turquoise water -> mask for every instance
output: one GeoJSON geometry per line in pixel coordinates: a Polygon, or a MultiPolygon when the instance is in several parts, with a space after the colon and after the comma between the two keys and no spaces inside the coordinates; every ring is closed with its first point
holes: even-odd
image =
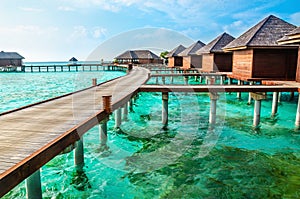
{"type": "Polygon", "coordinates": [[[97,77],[97,82],[100,83],[125,74],[122,72],[78,72],[80,73],[72,72],[66,72],[48,73],[44,73],[0,73],[0,112],[2,112],[47,99],[89,87],[92,85],[92,79],[97,77]]]}
{"type": "MultiPolygon", "coordinates": [[[[248,94],[242,93],[242,100],[237,100],[235,93],[220,94],[217,107],[217,123],[213,128],[208,124],[209,110],[209,96],[205,93],[174,93],[169,95],[169,122],[168,129],[162,129],[161,118],[161,93],[141,93],[134,103],[133,111],[129,114],[128,121],[123,122],[120,129],[115,129],[113,118],[108,122],[108,141],[106,149],[100,147],[99,132],[98,126],[94,127],[84,135],[85,159],[84,173],[76,172],[73,162],[73,152],[55,157],[41,169],[43,198],[300,198],[300,134],[294,127],[297,97],[290,101],[288,93],[282,93],[278,116],[271,117],[271,92],[267,100],[262,101],[261,126],[260,130],[253,130],[252,125],[253,104],[247,106],[248,94]]],[[[3,198],[25,198],[25,193],[24,181],[3,198]]],[[[34,79],[52,79],[51,83],[60,84],[57,74],[50,74],[23,74],[26,75],[36,75],[34,79]],[[47,78],[41,76],[49,75],[47,78]]],[[[91,83],[90,76],[86,79],[74,77],[83,81],[78,85],[66,80],[63,86],[69,82],[71,90],[80,87],[84,82],[88,87],[91,83]]],[[[60,85],[46,89],[45,93],[51,92],[57,96],[60,85]]],[[[19,95],[30,98],[31,94],[25,88],[18,91],[19,95]]],[[[5,90],[6,93],[15,93],[15,86],[11,85],[11,90],[5,90]]],[[[183,83],[182,78],[173,79],[178,85],[183,83]]],[[[15,104],[22,104],[22,98],[15,98],[15,104]]],[[[112,73],[105,73],[100,76],[110,77],[112,73]]],[[[37,82],[35,87],[45,87],[46,83],[39,85],[37,82]]],[[[191,79],[189,83],[194,84],[200,84],[191,79]]],[[[16,74],[16,78],[21,78],[22,74],[16,74]]],[[[60,73],[67,76],[71,73],[60,73]]]]}

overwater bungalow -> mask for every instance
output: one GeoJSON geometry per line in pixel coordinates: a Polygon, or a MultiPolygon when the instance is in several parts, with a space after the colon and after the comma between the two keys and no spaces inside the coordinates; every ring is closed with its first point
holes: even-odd
{"type": "Polygon", "coordinates": [[[69,60],[69,64],[67,65],[77,65],[78,60],[74,57],[73,57],[69,60]]]}
{"type": "Polygon", "coordinates": [[[202,55],[202,67],[201,71],[206,72],[218,72],[216,71],[223,72],[231,72],[232,70],[232,52],[224,52],[222,48],[235,39],[234,37],[226,33],[223,33],[216,38],[205,46],[200,49],[196,52],[198,55],[202,55]]]}
{"type": "Polygon", "coordinates": [[[7,52],[1,51],[0,54],[0,71],[16,71],[18,66],[22,66],[23,64],[22,60],[25,58],[16,52],[7,52]]]}
{"type": "Polygon", "coordinates": [[[180,54],[178,53],[180,53],[186,49],[187,48],[182,45],[180,45],[178,46],[168,53],[166,56],[168,59],[168,67],[182,67],[183,65],[183,57],[178,55],[180,54]]]}
{"type": "Polygon", "coordinates": [[[198,41],[194,43],[186,49],[177,55],[183,57],[183,64],[182,68],[186,69],[193,68],[201,68],[202,66],[202,55],[197,55],[196,52],[206,44],[202,43],[204,42],[198,41]]]}
{"type": "Polygon", "coordinates": [[[296,80],[298,82],[300,82],[300,26],[289,33],[284,36],[284,37],[277,41],[280,45],[293,44],[297,44],[299,45],[298,50],[298,61],[297,65],[296,80]]]}
{"type": "Polygon", "coordinates": [[[125,52],[116,57],[115,56],[116,63],[121,64],[127,64],[131,63],[136,64],[162,64],[163,62],[163,60],[158,56],[149,50],[129,50],[125,52]]]}
{"type": "Polygon", "coordinates": [[[251,81],[268,79],[277,80],[295,80],[296,73],[298,48],[297,46],[289,45],[279,45],[277,41],[285,35],[297,27],[287,22],[272,15],[270,15],[251,28],[239,37],[231,42],[223,48],[226,51],[233,52],[233,57],[232,74],[230,77],[240,80],[251,81]]]}

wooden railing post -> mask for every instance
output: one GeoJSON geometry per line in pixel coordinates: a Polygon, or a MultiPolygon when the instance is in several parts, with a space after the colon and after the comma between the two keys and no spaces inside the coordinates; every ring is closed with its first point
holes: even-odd
{"type": "Polygon", "coordinates": [[[110,114],[112,112],[111,101],[112,95],[105,95],[107,96],[102,96],[103,106],[103,111],[104,109],[106,113],[110,114]]]}

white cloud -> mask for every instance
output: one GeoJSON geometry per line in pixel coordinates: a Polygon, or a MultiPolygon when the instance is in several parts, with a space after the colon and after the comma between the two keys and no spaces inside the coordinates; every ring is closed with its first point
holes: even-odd
{"type": "Polygon", "coordinates": [[[300,26],[300,12],[296,12],[298,13],[295,13],[290,16],[291,22],[292,23],[298,26],[300,26]]]}
{"type": "Polygon", "coordinates": [[[60,6],[59,5],[58,10],[63,11],[67,11],[67,12],[71,11],[75,11],[76,10],[72,7],[64,6],[60,6]]]}
{"type": "Polygon", "coordinates": [[[87,28],[84,26],[76,26],[73,28],[73,32],[71,34],[70,38],[71,40],[83,38],[87,36],[88,34],[87,28]]]}
{"type": "Polygon", "coordinates": [[[45,11],[43,9],[30,7],[20,7],[19,9],[26,12],[34,12],[39,13],[45,11]]]}
{"type": "Polygon", "coordinates": [[[107,29],[99,27],[94,27],[92,31],[92,36],[97,39],[102,37],[106,37],[107,35],[107,29]]]}

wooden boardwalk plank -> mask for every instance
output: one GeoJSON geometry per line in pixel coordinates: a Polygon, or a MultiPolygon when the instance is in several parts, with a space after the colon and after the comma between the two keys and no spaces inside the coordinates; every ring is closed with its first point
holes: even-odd
{"type": "Polygon", "coordinates": [[[108,116],[102,109],[102,95],[112,95],[112,109],[114,110],[120,107],[128,101],[134,94],[138,92],[138,88],[147,81],[150,72],[142,68],[134,68],[129,74],[123,77],[109,81],[96,87],[93,87],[83,91],[52,100],[18,109],[19,110],[0,114],[0,197],[2,196],[15,186],[57,155],[64,149],[79,139],[88,130],[108,116]]]}

